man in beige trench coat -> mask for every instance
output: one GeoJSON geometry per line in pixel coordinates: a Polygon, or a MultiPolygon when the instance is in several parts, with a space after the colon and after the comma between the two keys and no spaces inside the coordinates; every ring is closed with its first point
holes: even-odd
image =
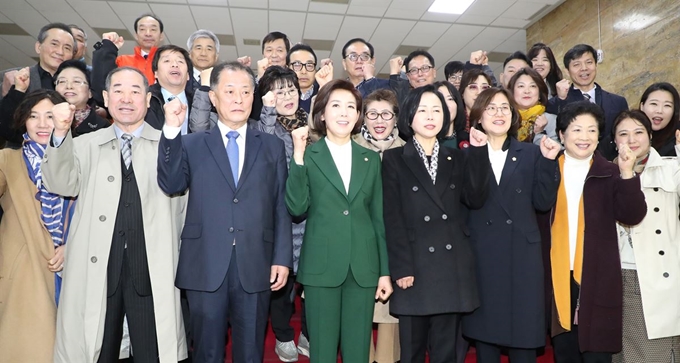
{"type": "Polygon", "coordinates": [[[146,79],[139,70],[123,67],[112,71],[107,78],[104,100],[114,120],[114,126],[73,139],[69,131],[74,109],[66,103],[56,105],[53,110],[55,129],[43,162],[43,179],[49,191],[66,196],[78,196],[78,201],[70,230],[69,245],[66,252],[60,305],[58,311],[54,363],[92,363],[117,361],[122,331],[122,316],[118,313],[112,318],[112,311],[122,310],[127,316],[135,362],[158,361],[175,363],[188,357],[180,304],[180,294],[174,283],[179,247],[179,236],[185,197],[168,197],[157,185],[156,166],[160,133],[144,122],[150,96],[146,79]],[[126,197],[130,179],[135,183],[138,199],[126,197]],[[145,312],[141,313],[128,305],[130,301],[146,304],[145,312]],[[119,274],[119,281],[112,284],[111,275],[119,274]],[[129,135],[133,136],[130,149],[125,143],[129,135]],[[122,295],[118,303],[111,302],[120,291],[122,295]],[[122,268],[109,268],[114,262],[122,268]],[[138,233],[141,222],[143,233],[138,233]]]}

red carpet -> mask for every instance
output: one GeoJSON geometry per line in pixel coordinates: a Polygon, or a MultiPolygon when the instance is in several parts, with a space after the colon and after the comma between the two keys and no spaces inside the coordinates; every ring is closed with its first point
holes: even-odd
{"type": "MultiPolygon", "coordinates": [[[[277,363],[281,362],[274,351],[276,339],[270,326],[267,331],[265,346],[265,354],[264,363],[277,363]]],[[[537,363],[553,363],[552,354],[552,348],[547,345],[543,354],[537,358],[537,363]]],[[[296,332],[295,336],[298,337],[300,329],[299,301],[296,301],[297,311],[293,316],[291,320],[291,324],[294,328],[296,332]]],[[[465,363],[476,363],[474,348],[471,348],[468,353],[466,358],[465,363]]],[[[300,354],[298,362],[303,363],[308,363],[310,359],[300,354]]],[[[226,362],[231,363],[231,348],[229,345],[226,350],[228,350],[226,362]]],[[[503,356],[502,363],[507,363],[509,362],[506,356],[503,356]]],[[[338,363],[343,361],[339,358],[338,359],[338,363]]]]}

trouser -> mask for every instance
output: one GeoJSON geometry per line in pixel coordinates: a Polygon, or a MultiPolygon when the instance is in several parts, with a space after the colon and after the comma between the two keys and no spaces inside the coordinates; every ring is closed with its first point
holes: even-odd
{"type": "Polygon", "coordinates": [[[456,346],[455,339],[459,325],[460,315],[452,313],[422,316],[399,315],[399,330],[401,349],[401,363],[424,363],[425,359],[426,351],[429,351],[429,363],[452,363],[456,362],[456,346]]]}
{"type": "Polygon", "coordinates": [[[271,326],[277,340],[283,342],[293,341],[294,339],[295,332],[293,328],[290,324],[290,320],[294,312],[294,296],[295,276],[289,275],[286,285],[280,290],[272,292],[271,297],[270,310],[271,326]]]}
{"type": "MultiPolygon", "coordinates": [[[[501,363],[501,350],[503,347],[493,344],[477,341],[475,343],[477,362],[480,363],[501,363]]],[[[536,349],[507,348],[508,355],[512,363],[535,363],[537,358],[536,349]]]]}

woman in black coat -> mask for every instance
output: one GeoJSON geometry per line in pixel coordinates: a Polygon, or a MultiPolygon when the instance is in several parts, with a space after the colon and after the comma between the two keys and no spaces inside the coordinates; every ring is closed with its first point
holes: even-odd
{"type": "Polygon", "coordinates": [[[547,211],[554,205],[559,184],[559,169],[555,159],[560,149],[558,143],[544,135],[539,146],[518,141],[515,137],[521,120],[514,100],[509,91],[497,87],[484,91],[478,96],[470,113],[470,119],[473,126],[482,130],[487,134],[492,173],[486,182],[490,195],[481,209],[471,211],[469,219],[470,237],[475,256],[481,304],[480,308],[463,318],[463,334],[476,341],[477,361],[481,363],[500,363],[501,349],[507,349],[512,363],[536,362],[536,348],[544,346],[546,330],[544,306],[544,288],[541,240],[535,210],[547,211]]]}
{"type": "Polygon", "coordinates": [[[487,195],[486,181],[490,174],[485,134],[474,129],[470,137],[472,146],[467,152],[441,147],[438,140],[446,135],[450,119],[445,101],[433,84],[410,91],[398,119],[400,131],[411,138],[403,147],[386,150],[383,157],[384,214],[390,271],[396,285],[390,304],[390,312],[400,318],[401,363],[424,362],[427,349],[431,363],[456,362],[454,339],[461,313],[470,312],[479,306],[472,251],[468,239],[469,234],[465,223],[469,208],[478,208],[483,205],[487,195]]]}

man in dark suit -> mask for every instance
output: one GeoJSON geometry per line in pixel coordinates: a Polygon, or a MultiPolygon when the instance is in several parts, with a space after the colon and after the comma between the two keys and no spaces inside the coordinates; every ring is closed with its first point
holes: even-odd
{"type": "Polygon", "coordinates": [[[602,108],[605,114],[605,130],[600,130],[601,140],[598,148],[608,160],[612,160],[617,154],[611,138],[611,131],[614,120],[621,111],[628,110],[628,105],[626,99],[619,95],[605,91],[595,80],[597,73],[597,56],[596,51],[592,46],[585,44],[578,44],[564,54],[564,65],[568,71],[571,81],[565,79],[557,83],[557,95],[550,99],[545,111],[552,114],[558,114],[563,107],[570,103],[586,100],[596,104],[602,108]]]}
{"type": "Polygon", "coordinates": [[[233,340],[233,361],[238,362],[262,362],[270,293],[284,287],[292,262],[292,221],[285,204],[285,185],[287,177],[286,159],[283,142],[274,136],[248,128],[249,113],[253,100],[255,80],[251,70],[236,61],[217,65],[211,75],[209,96],[219,115],[219,124],[208,131],[184,135],[179,134],[186,107],[176,100],[165,104],[166,120],[159,149],[158,166],[158,184],[169,195],[190,191],[175,286],[186,290],[191,312],[191,328],[194,340],[193,362],[224,362],[227,321],[231,323],[233,340]]]}

